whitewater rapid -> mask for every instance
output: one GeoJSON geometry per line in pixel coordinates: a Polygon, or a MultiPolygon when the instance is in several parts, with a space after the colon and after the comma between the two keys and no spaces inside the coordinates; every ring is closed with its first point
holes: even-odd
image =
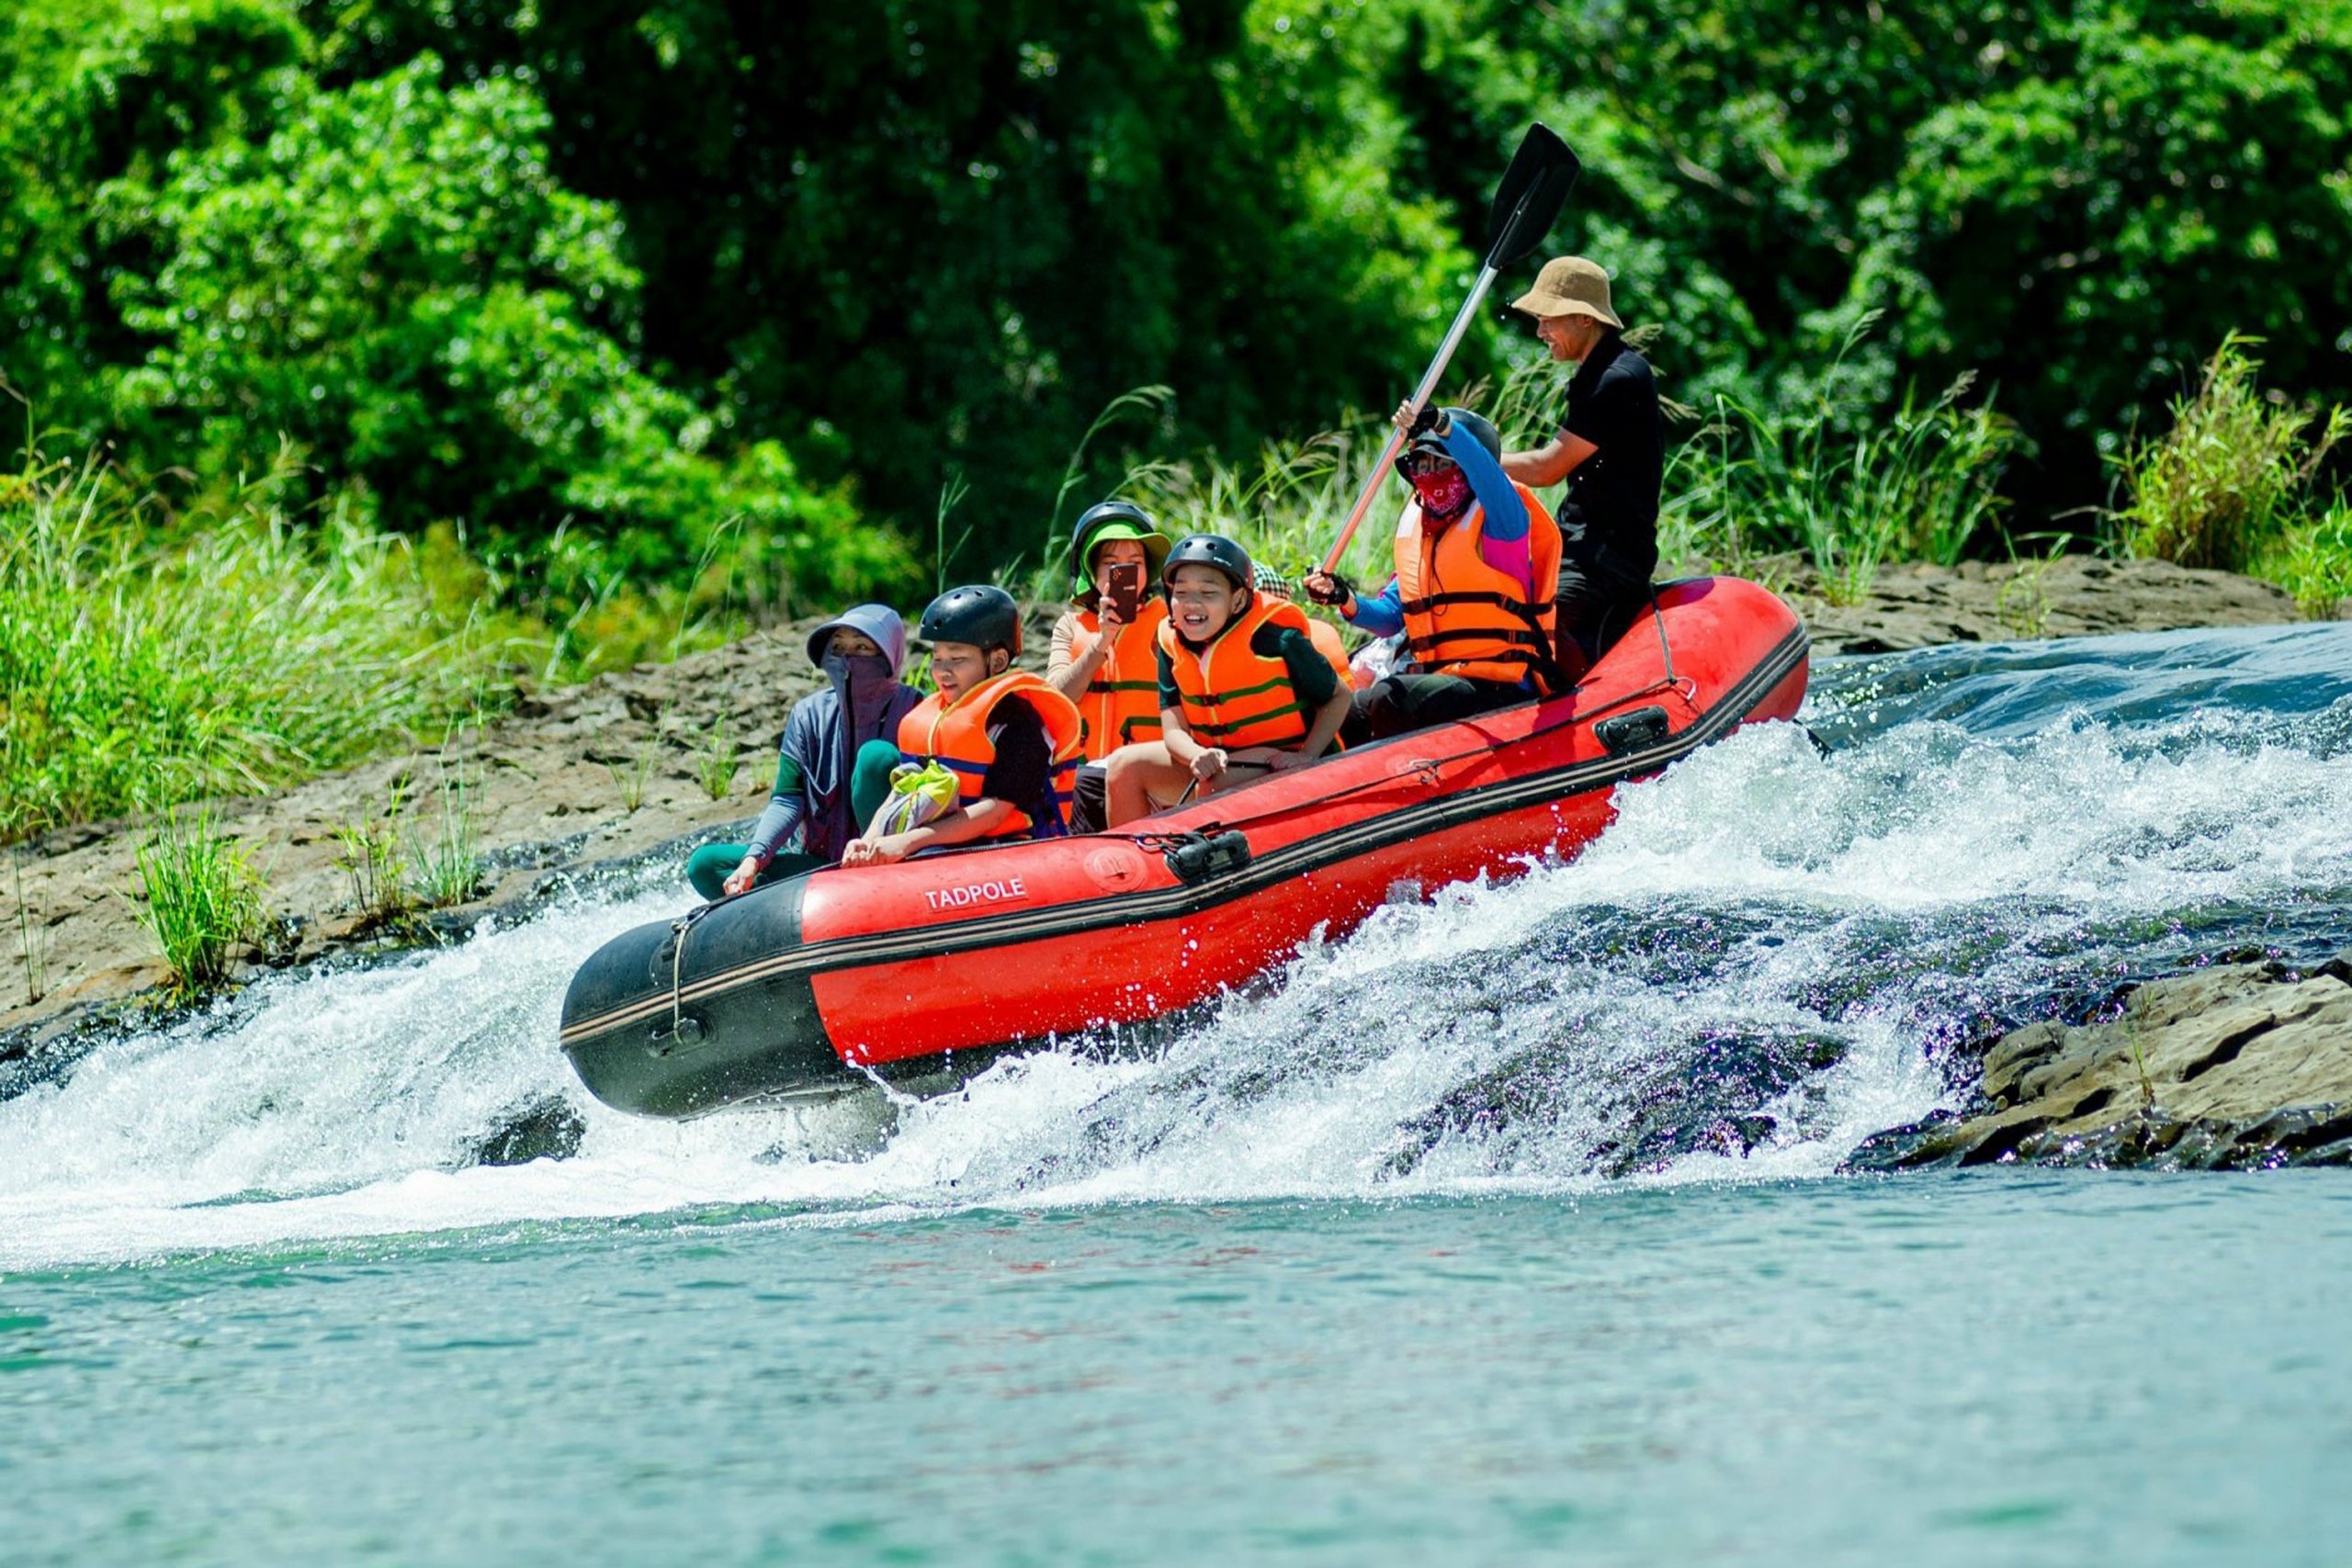
{"type": "Polygon", "coordinates": [[[1808,725],[1756,727],[1621,795],[1619,819],[1578,861],[1506,882],[1399,897],[1348,939],[1317,945],[1145,1048],[1089,1041],[1002,1063],[957,1095],[918,1103],[876,1092],[823,1106],[653,1123],[609,1112],[581,1091],[556,1043],[560,996],[577,963],[608,937],[680,908],[685,890],[660,883],[582,895],[532,920],[378,967],[271,977],[196,1018],[99,1047],[62,1077],[0,1102],[0,1271],[345,1237],[772,1205],[778,1224],[862,1223],[950,1208],[1589,1190],[1597,1184],[1823,1177],[1868,1134],[1951,1101],[1954,1050],[1995,1027],[2080,1010],[2122,982],[2238,945],[2307,956],[2352,942],[2352,626],[2101,639],[1838,661],[1816,671],[1808,725]],[[585,1125],[576,1155],[506,1168],[464,1163],[505,1119],[556,1100],[585,1125]]]}

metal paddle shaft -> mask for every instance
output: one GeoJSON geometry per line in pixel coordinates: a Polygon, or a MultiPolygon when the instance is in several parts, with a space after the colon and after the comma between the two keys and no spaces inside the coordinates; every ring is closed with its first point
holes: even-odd
{"type": "MultiPolygon", "coordinates": [[[[1492,265],[1483,267],[1473,289],[1457,314],[1411,399],[1411,412],[1417,417],[1427,403],[1498,270],[1492,265]]],[[[1340,531],[1318,569],[1327,575],[1334,572],[1400,451],[1406,436],[1402,429],[1392,429],[1381,456],[1358,495],[1340,531]]]]}
{"type": "MultiPolygon", "coordinates": [[[[1581,169],[1578,160],[1555,133],[1538,122],[1531,126],[1497,189],[1490,213],[1488,246],[1481,272],[1414,392],[1408,407],[1415,417],[1425,408],[1476,310],[1501,268],[1516,263],[1540,243],[1558,214],[1581,169]]],[[[1374,466],[1343,525],[1318,569],[1327,575],[1335,571],[1402,447],[1405,432],[1393,429],[1379,461],[1374,466]]]]}

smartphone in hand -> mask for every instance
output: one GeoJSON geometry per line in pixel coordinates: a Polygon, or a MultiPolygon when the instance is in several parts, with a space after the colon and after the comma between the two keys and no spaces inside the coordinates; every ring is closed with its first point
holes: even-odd
{"type": "Polygon", "coordinates": [[[1108,572],[1108,601],[1119,619],[1131,624],[1136,621],[1141,607],[1144,566],[1140,562],[1122,562],[1110,565],[1108,572]]]}

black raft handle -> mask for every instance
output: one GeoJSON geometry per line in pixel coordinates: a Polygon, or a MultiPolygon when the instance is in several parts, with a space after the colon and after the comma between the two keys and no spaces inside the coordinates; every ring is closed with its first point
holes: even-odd
{"type": "Polygon", "coordinates": [[[1251,851],[1246,835],[1237,829],[1205,834],[1183,833],[1164,848],[1164,858],[1170,869],[1181,883],[1191,886],[1219,874],[1244,869],[1251,863],[1251,851]]]}
{"type": "Polygon", "coordinates": [[[1607,751],[1617,756],[1650,748],[1669,737],[1671,720],[1661,706],[1650,705],[1597,721],[1593,727],[1594,736],[1607,751]]]}

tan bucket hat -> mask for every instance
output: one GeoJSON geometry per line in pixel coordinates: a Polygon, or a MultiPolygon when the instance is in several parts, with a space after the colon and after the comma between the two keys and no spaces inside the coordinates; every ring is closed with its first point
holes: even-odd
{"type": "Polygon", "coordinates": [[[1549,261],[1542,268],[1532,288],[1511,303],[1513,309],[1539,317],[1588,315],[1611,326],[1622,328],[1623,324],[1611,309],[1608,274],[1598,265],[1580,256],[1565,256],[1549,261]]]}

